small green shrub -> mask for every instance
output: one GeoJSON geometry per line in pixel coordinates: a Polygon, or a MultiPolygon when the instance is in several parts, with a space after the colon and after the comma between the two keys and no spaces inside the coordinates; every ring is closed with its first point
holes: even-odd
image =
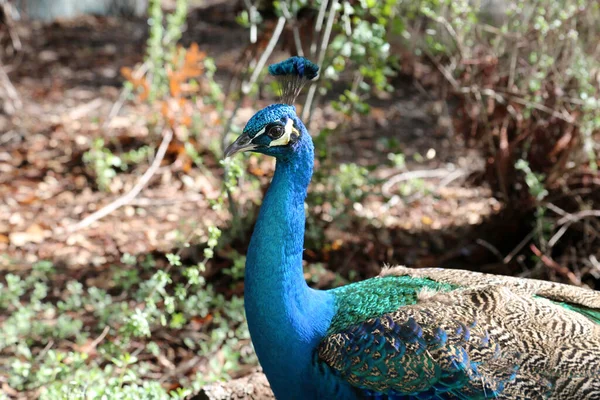
{"type": "Polygon", "coordinates": [[[527,188],[514,168],[518,159],[525,159],[534,173],[543,174],[545,190],[554,191],[566,182],[574,167],[597,171],[596,154],[598,150],[594,137],[600,135],[600,90],[597,84],[598,59],[597,38],[599,31],[597,21],[600,16],[600,5],[596,2],[565,0],[551,2],[516,0],[496,2],[507,11],[490,18],[478,8],[480,2],[422,0],[418,1],[398,1],[398,16],[402,21],[406,45],[438,70],[445,85],[438,85],[458,99],[455,123],[456,131],[463,135],[468,143],[479,148],[489,160],[487,174],[488,182],[511,207],[520,208],[527,188]]]}

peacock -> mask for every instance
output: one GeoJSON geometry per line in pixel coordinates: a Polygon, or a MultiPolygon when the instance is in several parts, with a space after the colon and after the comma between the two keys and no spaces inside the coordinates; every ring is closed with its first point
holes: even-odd
{"type": "Polygon", "coordinates": [[[305,223],[305,199],[313,171],[314,149],[311,137],[296,112],[294,102],[303,86],[318,75],[318,67],[304,57],[293,57],[269,67],[269,73],[281,81],[281,103],[269,105],[251,117],[240,136],[225,150],[225,158],[246,150],[273,156],[277,160],[274,176],[261,206],[247,252],[245,279],[245,310],[252,341],[259,361],[277,399],[600,399],[600,292],[557,283],[455,270],[433,268],[415,269],[396,267],[384,269],[380,276],[329,290],[315,290],[305,283],[302,264],[305,223]]]}

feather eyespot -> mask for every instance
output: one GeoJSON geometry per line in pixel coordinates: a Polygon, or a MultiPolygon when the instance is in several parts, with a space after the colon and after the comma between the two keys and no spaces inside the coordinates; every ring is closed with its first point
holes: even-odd
{"type": "Polygon", "coordinates": [[[274,125],[268,129],[267,134],[271,139],[278,139],[282,137],[285,132],[285,128],[281,125],[274,125]]]}

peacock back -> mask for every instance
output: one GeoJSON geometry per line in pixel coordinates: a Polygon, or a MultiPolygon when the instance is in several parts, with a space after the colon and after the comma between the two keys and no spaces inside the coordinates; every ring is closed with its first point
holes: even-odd
{"type": "Polygon", "coordinates": [[[317,362],[331,368],[338,377],[354,386],[365,396],[375,398],[460,399],[600,399],[600,293],[572,286],[548,282],[445,269],[413,269],[398,267],[384,271],[380,277],[333,290],[337,305],[337,312],[332,322],[329,333],[319,344],[316,354],[317,362]]]}

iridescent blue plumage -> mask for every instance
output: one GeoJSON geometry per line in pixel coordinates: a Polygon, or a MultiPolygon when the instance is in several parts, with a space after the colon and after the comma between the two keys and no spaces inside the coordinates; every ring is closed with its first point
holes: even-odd
{"type": "Polygon", "coordinates": [[[342,399],[355,400],[556,398],[565,393],[576,393],[580,399],[600,399],[600,293],[540,282],[478,274],[465,271],[395,269],[394,273],[327,291],[312,290],[305,282],[302,266],[305,222],[305,200],[313,169],[314,148],[311,138],[292,104],[303,82],[316,76],[318,69],[306,59],[294,57],[269,68],[270,73],[283,79],[284,104],[273,104],[256,113],[248,122],[241,136],[224,151],[227,156],[243,151],[253,151],[276,157],[275,173],[260,210],[247,254],[245,285],[245,306],[251,337],[259,360],[278,400],[342,399]]]}
{"type": "Polygon", "coordinates": [[[295,76],[312,80],[318,75],[318,66],[307,59],[303,57],[294,56],[289,58],[282,62],[270,65],[268,69],[269,73],[274,76],[295,76]]]}
{"type": "Polygon", "coordinates": [[[276,121],[280,121],[288,116],[295,115],[295,106],[284,104],[272,104],[261,110],[251,117],[243,130],[243,133],[248,135],[250,138],[254,138],[256,134],[268,124],[276,121]]]}
{"type": "Polygon", "coordinates": [[[281,102],[288,104],[293,104],[306,82],[314,79],[318,76],[319,67],[304,57],[299,57],[295,56],[276,64],[269,66],[269,73],[273,76],[277,78],[280,84],[281,92],[281,102]]]}

